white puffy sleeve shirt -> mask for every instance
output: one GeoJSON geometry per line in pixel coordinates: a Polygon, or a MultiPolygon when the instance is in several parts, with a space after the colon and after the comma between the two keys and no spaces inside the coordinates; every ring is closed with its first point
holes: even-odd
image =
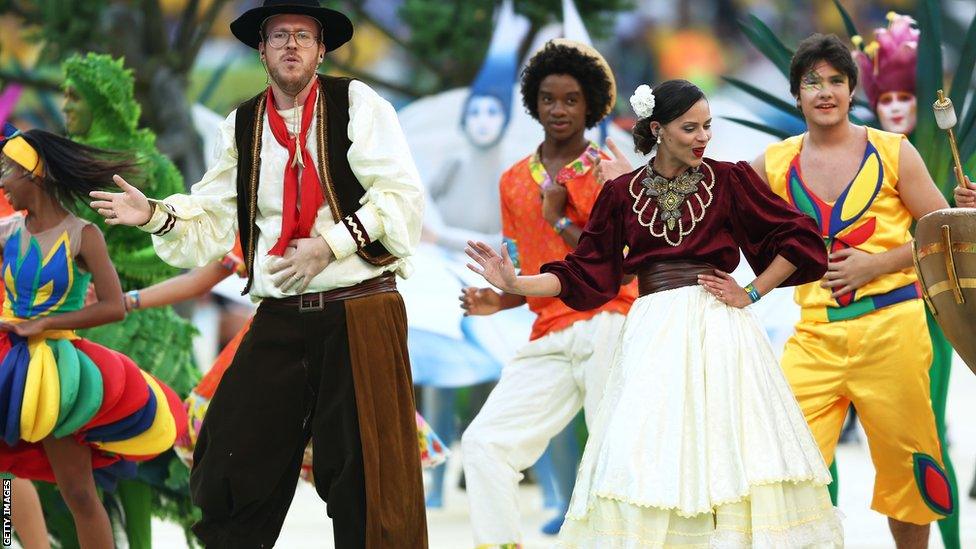
{"type": "MultiPolygon", "coordinates": [[[[334,219],[327,203],[319,208],[311,236],[325,238],[336,258],[313,279],[306,292],[315,292],[350,286],[392,270],[405,278],[412,271],[408,258],[420,239],[425,194],[393,106],[362,82],[352,81],[349,87],[349,116],[348,136],[351,142],[347,157],[353,172],[365,190],[360,209],[355,212],[372,242],[379,240],[398,260],[387,266],[374,266],[357,256],[357,241],[343,223],[334,219]]],[[[188,195],[174,195],[165,199],[143,230],[154,233],[166,223],[168,210],[177,218],[171,231],[161,236],[153,236],[154,247],[160,258],[174,266],[187,268],[201,266],[221,258],[232,249],[237,233],[236,185],[238,156],[235,143],[235,111],[220,126],[218,159],[188,195]]],[[[289,153],[275,140],[265,116],[263,129],[256,221],[260,234],[256,243],[252,295],[255,299],[291,295],[281,292],[272,282],[268,269],[278,258],[267,255],[280,235],[283,200],[283,176],[289,153]]],[[[317,165],[320,160],[316,151],[315,119],[309,127],[306,146],[317,165]]],[[[289,128],[294,127],[295,108],[281,112],[289,128]]]]}

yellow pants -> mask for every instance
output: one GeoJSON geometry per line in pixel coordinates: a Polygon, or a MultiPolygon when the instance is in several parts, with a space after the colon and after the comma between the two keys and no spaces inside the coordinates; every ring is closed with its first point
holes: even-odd
{"type": "Polygon", "coordinates": [[[922,300],[918,299],[890,306],[850,320],[824,323],[801,321],[785,346],[782,362],[784,371],[826,462],[831,464],[849,404],[853,403],[866,433],[876,473],[872,509],[897,520],[918,524],[927,524],[942,517],[951,506],[944,472],[935,422],[930,400],[929,371],[932,355],[922,300]]]}

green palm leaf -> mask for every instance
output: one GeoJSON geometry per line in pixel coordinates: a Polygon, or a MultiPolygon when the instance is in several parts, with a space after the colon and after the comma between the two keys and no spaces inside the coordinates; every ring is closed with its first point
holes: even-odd
{"type": "Polygon", "coordinates": [[[941,187],[946,178],[947,166],[942,166],[947,149],[945,136],[941,135],[930,107],[936,99],[938,89],[942,88],[942,55],[941,10],[936,0],[921,0],[917,11],[920,33],[920,39],[918,50],[917,77],[916,91],[918,104],[920,108],[913,140],[935,181],[941,187]]]}
{"type": "Polygon", "coordinates": [[[975,16],[967,32],[961,49],[957,67],[950,92],[950,99],[957,105],[962,106],[965,101],[965,97],[972,79],[973,72],[976,61],[976,18],[975,16]]]}
{"type": "Polygon", "coordinates": [[[738,88],[769,105],[785,113],[802,120],[802,113],[794,105],[752,85],[736,78],[724,76],[721,78],[733,86],[738,88]]]}
{"type": "Polygon", "coordinates": [[[786,131],[778,129],[763,123],[735,117],[728,117],[722,116],[722,118],[773,136],[782,140],[792,136],[792,134],[786,131]]]}
{"type": "MultiPolygon", "coordinates": [[[[974,130],[973,125],[976,121],[976,109],[974,105],[970,105],[965,118],[956,126],[959,128],[968,128],[967,134],[958,133],[957,138],[959,141],[959,151],[961,159],[965,162],[970,157],[976,157],[976,130],[974,130]]],[[[976,97],[972,100],[976,103],[976,97]]]]}
{"type": "Polygon", "coordinates": [[[749,15],[749,22],[738,22],[739,27],[753,45],[769,59],[773,62],[783,75],[788,78],[790,63],[794,52],[786,46],[763,22],[754,15],[749,15]]]}
{"type": "Polygon", "coordinates": [[[839,0],[832,0],[842,19],[849,37],[852,38],[857,35],[859,35],[853,20],[847,11],[840,2],[839,0]]]}
{"type": "MultiPolygon", "coordinates": [[[[853,42],[853,37],[859,35],[856,27],[849,13],[838,0],[832,0],[842,19],[849,37],[853,42]]],[[[870,104],[859,96],[854,98],[854,104],[865,108],[870,109],[870,104]]]]}
{"type": "MultiPolygon", "coordinates": [[[[976,61],[976,17],[974,17],[966,34],[960,54],[958,67],[951,86],[950,97],[953,102],[960,110],[965,106],[966,98],[973,75],[974,65],[976,61]]],[[[974,126],[976,122],[976,96],[966,109],[965,113],[961,113],[960,122],[957,127],[957,132],[960,142],[960,154],[966,159],[976,151],[976,130],[974,126]]]]}

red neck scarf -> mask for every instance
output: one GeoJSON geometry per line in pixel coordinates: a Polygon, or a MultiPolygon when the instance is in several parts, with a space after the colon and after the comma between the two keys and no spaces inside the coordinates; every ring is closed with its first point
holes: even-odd
{"type": "Polygon", "coordinates": [[[299,134],[295,136],[289,135],[286,123],[275,107],[271,87],[267,92],[267,112],[270,127],[273,135],[279,144],[288,150],[288,161],[285,167],[281,233],[278,241],[268,254],[279,256],[283,255],[290,240],[309,237],[318,211],[324,201],[319,175],[312,158],[306,147],[306,140],[318,97],[318,79],[316,76],[303,107],[299,134]],[[300,181],[299,185],[299,170],[302,166],[300,181]],[[301,194],[299,207],[299,187],[301,194]]]}

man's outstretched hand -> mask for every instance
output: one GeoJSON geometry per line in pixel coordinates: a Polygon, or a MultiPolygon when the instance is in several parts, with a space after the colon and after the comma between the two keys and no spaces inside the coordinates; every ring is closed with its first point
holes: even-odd
{"type": "Polygon", "coordinates": [[[95,200],[90,203],[91,207],[106,219],[106,223],[110,225],[117,225],[138,226],[147,223],[150,219],[152,211],[149,201],[141,191],[128,183],[119,175],[115,175],[112,179],[123,192],[119,193],[113,193],[102,191],[91,191],[90,196],[95,200]]]}

